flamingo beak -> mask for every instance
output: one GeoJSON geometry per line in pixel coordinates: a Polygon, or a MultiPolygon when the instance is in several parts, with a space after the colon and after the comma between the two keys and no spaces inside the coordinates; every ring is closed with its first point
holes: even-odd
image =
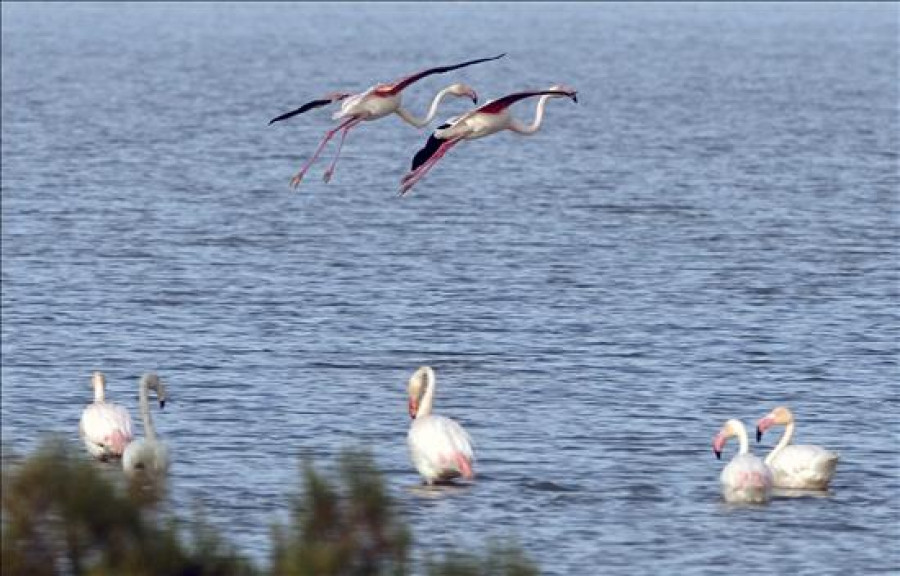
{"type": "Polygon", "coordinates": [[[771,415],[769,415],[758,421],[756,429],[756,441],[759,442],[761,441],[763,434],[766,430],[775,424],[774,419],[771,415]]]}
{"type": "Polygon", "coordinates": [[[726,437],[721,434],[717,434],[713,441],[713,450],[718,460],[721,460],[721,455],[724,445],[726,441],[726,437]]]}
{"type": "Polygon", "coordinates": [[[164,409],[165,405],[165,400],[163,399],[159,401],[159,405],[160,409],[164,409]]]}
{"type": "Polygon", "coordinates": [[[473,102],[473,104],[477,104],[478,103],[478,99],[477,94],[473,89],[469,94],[473,102]]]}
{"type": "Polygon", "coordinates": [[[415,419],[418,411],[418,404],[416,400],[410,398],[408,406],[409,414],[412,419],[415,419]]]}
{"type": "Polygon", "coordinates": [[[572,100],[576,103],[578,102],[577,97],[577,92],[573,92],[571,96],[572,100]]]}

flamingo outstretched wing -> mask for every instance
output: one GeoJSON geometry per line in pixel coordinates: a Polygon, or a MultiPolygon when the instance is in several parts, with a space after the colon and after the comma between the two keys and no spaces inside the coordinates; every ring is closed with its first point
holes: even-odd
{"type": "Polygon", "coordinates": [[[324,98],[311,101],[304,104],[298,108],[280,115],[270,120],[269,125],[279,121],[284,120],[316,108],[324,106],[348,97],[350,94],[342,93],[336,93],[327,96],[324,98]]]}
{"type": "Polygon", "coordinates": [[[514,103],[520,100],[531,97],[545,95],[561,95],[568,96],[577,102],[577,93],[558,90],[545,90],[541,91],[529,91],[510,94],[486,103],[480,107],[471,112],[476,113],[494,114],[499,112],[510,106],[514,103]]]}
{"type": "Polygon", "coordinates": [[[415,82],[430,75],[443,73],[480,63],[499,59],[507,55],[504,53],[497,56],[472,60],[458,64],[427,69],[396,81],[392,86],[388,93],[392,94],[396,94],[415,82]]]}

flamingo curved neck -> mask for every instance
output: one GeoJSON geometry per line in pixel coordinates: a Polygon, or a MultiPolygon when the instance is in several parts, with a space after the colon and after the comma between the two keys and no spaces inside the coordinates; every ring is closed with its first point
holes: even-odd
{"type": "Polygon", "coordinates": [[[148,441],[154,441],[156,437],[150,412],[148,386],[146,380],[142,379],[140,383],[140,409],[146,437],[148,441]]]}
{"type": "Polygon", "coordinates": [[[749,445],[748,438],[746,430],[743,425],[742,425],[737,428],[737,434],[739,442],[739,454],[743,455],[749,453],[749,445]]]}
{"type": "Polygon", "coordinates": [[[793,420],[786,425],[783,434],[779,441],[765,459],[765,464],[770,464],[784,448],[788,446],[793,436],[795,428],[793,420]]]}
{"type": "Polygon", "coordinates": [[[406,122],[418,128],[422,128],[432,121],[436,114],[439,106],[443,99],[450,94],[451,87],[447,87],[439,92],[432,101],[429,109],[425,117],[420,119],[412,115],[409,111],[402,107],[398,107],[396,113],[406,122]]]}
{"type": "Polygon", "coordinates": [[[94,401],[99,403],[105,401],[105,394],[104,385],[102,381],[95,381],[93,385],[94,387],[94,401]]]}
{"type": "Polygon", "coordinates": [[[526,125],[516,119],[512,119],[510,123],[510,129],[515,132],[524,135],[531,135],[535,133],[540,129],[544,116],[545,109],[547,102],[554,95],[544,95],[539,100],[536,110],[535,118],[532,124],[526,125]]]}
{"type": "Polygon", "coordinates": [[[425,390],[422,397],[416,416],[418,418],[430,415],[432,409],[436,383],[433,373],[429,370],[426,374],[425,390]]]}

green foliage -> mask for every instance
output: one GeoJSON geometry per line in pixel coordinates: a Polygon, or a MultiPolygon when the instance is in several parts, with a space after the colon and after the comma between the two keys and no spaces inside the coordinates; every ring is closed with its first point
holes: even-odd
{"type": "Polygon", "coordinates": [[[384,488],[384,484],[370,457],[360,453],[345,453],[341,460],[341,478],[345,493],[340,494],[308,464],[304,466],[303,474],[305,489],[303,494],[294,497],[292,504],[292,526],[276,526],[273,532],[273,547],[272,570],[274,575],[294,575],[327,576],[332,575],[405,574],[410,537],[406,528],[401,524],[393,511],[392,503],[384,488]]]}
{"type": "Polygon", "coordinates": [[[162,522],[157,520],[155,512],[164,491],[163,486],[142,482],[123,487],[104,477],[93,463],[72,453],[63,443],[54,441],[46,444],[34,455],[19,464],[3,463],[2,530],[2,574],[56,575],[64,573],[98,575],[235,575],[254,574],[249,565],[225,547],[204,523],[198,523],[194,530],[193,545],[184,544],[176,521],[162,522]]]}
{"type": "MultiPolygon", "coordinates": [[[[263,573],[241,555],[196,511],[186,537],[178,519],[161,513],[165,495],[165,478],[159,483],[142,477],[133,482],[96,464],[61,442],[51,440],[23,461],[3,451],[2,532],[2,574],[48,576],[60,574],[134,576],[247,576],[263,573]]],[[[338,481],[328,481],[308,463],[302,467],[300,492],[292,498],[288,525],[274,524],[270,573],[274,576],[399,575],[410,573],[409,558],[412,537],[399,515],[369,454],[349,451],[341,456],[338,481]]],[[[519,550],[492,546],[485,556],[451,553],[427,565],[427,574],[435,576],[510,576],[531,575],[539,573],[519,550]]]]}

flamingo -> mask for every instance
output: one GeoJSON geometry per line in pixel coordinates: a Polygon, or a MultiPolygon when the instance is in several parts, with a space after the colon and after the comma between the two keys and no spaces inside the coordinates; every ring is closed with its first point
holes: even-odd
{"type": "Polygon", "coordinates": [[[139,383],[140,407],[144,428],[145,438],[136,440],[128,445],[122,457],[124,471],[129,475],[134,475],[141,471],[154,475],[163,473],[168,469],[169,461],[168,449],[165,444],[158,441],[150,413],[149,400],[149,389],[156,393],[160,409],[164,409],[166,393],[164,385],[156,373],[148,373],[143,375],[139,383]]]}
{"type": "Polygon", "coordinates": [[[531,91],[515,93],[493,100],[467,113],[452,119],[438,128],[414,157],[410,171],[401,180],[400,196],[404,196],[449,150],[461,141],[478,139],[506,130],[527,136],[536,133],[540,128],[543,120],[546,103],[550,98],[561,97],[568,97],[577,103],[577,91],[560,85],[556,85],[544,91],[531,91]],[[537,106],[535,119],[532,124],[526,125],[511,116],[508,108],[517,101],[536,96],[541,96],[537,106]]]}
{"type": "Polygon", "coordinates": [[[464,84],[454,84],[440,91],[433,100],[425,118],[417,118],[401,106],[403,90],[417,81],[434,74],[440,74],[472,65],[502,58],[506,53],[494,57],[472,60],[458,64],[427,69],[392,82],[376,84],[364,92],[356,94],[333,92],[320,99],[308,102],[294,110],[280,115],[270,120],[269,125],[292,117],[312,109],[324,106],[339,101],[343,101],[340,110],[333,115],[333,119],[340,120],[339,125],[326,132],[321,142],[312,157],[291,180],[291,187],[296,189],[311,166],[334,135],[340,131],[341,137],[334,159],[323,175],[323,179],[327,183],[331,180],[348,131],[364,121],[373,121],[395,113],[408,123],[418,128],[424,127],[433,119],[442,100],[449,95],[460,97],[469,97],[477,105],[477,95],[474,89],[464,84]]]}
{"type": "Polygon", "coordinates": [[[447,417],[431,414],[436,384],[434,369],[428,366],[422,366],[416,370],[409,380],[408,388],[409,402],[408,406],[410,416],[413,420],[408,433],[408,445],[412,462],[427,484],[431,485],[438,481],[450,480],[461,476],[466,479],[474,478],[473,466],[474,456],[471,438],[461,425],[447,417]]]}
{"type": "Polygon", "coordinates": [[[83,411],[79,426],[79,433],[89,453],[95,458],[102,460],[121,457],[126,446],[133,438],[133,427],[131,418],[126,408],[120,405],[105,401],[105,390],[106,382],[105,375],[98,371],[92,374],[92,385],[94,389],[94,402],[88,405],[83,411]]]}
{"type": "Polygon", "coordinates": [[[734,419],[729,419],[724,425],[713,440],[713,449],[717,459],[721,459],[721,453],[728,438],[737,436],[739,440],[739,452],[721,472],[720,479],[722,494],[725,500],[729,502],[750,503],[765,503],[770,500],[773,483],[772,472],[761,459],[750,453],[746,429],[741,421],[734,419]]]}
{"type": "Polygon", "coordinates": [[[794,432],[794,418],[792,413],[787,407],[779,406],[757,422],[757,442],[761,441],[763,433],[773,425],[785,425],[785,430],[779,442],[765,458],[765,462],[773,471],[775,486],[779,488],[810,490],[826,490],[834,474],[839,458],[838,454],[816,445],[790,445],[794,432]]]}

